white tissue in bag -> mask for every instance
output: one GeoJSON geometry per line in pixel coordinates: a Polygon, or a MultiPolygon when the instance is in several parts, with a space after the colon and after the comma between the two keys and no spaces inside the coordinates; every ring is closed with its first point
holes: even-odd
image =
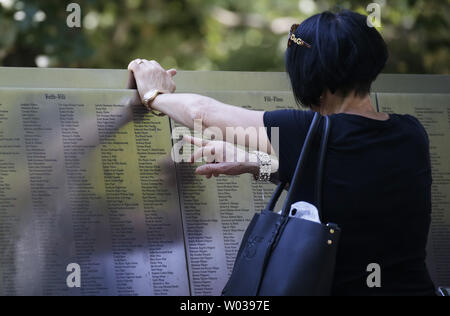
{"type": "MultiPolygon", "coordinates": [[[[290,217],[293,217],[302,219],[307,220],[321,224],[319,223],[321,223],[318,210],[315,206],[307,202],[302,201],[300,202],[295,203],[291,206],[290,217]]],[[[281,211],[278,213],[281,214],[281,211]]]]}
{"type": "Polygon", "coordinates": [[[312,221],[317,223],[321,223],[318,210],[315,206],[309,203],[303,201],[295,203],[291,207],[291,209],[290,216],[303,219],[306,220],[312,221]]]}

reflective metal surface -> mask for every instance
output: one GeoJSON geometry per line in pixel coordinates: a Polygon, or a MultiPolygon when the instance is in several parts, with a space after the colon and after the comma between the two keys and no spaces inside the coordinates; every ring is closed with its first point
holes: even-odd
{"type": "MultiPolygon", "coordinates": [[[[219,295],[230,273],[242,235],[254,213],[264,207],[273,190],[273,185],[255,183],[250,176],[225,177],[209,180],[195,176],[193,166],[173,163],[169,154],[176,141],[171,136],[178,126],[167,118],[158,118],[147,113],[140,104],[136,90],[123,90],[128,80],[126,71],[94,70],[20,69],[0,68],[0,295],[219,295]],[[71,262],[81,266],[81,288],[68,287],[67,280],[70,274],[66,269],[71,262]]],[[[429,266],[436,284],[450,284],[449,270],[450,184],[449,176],[450,95],[421,94],[379,94],[371,96],[380,111],[414,114],[425,124],[431,138],[435,181],[433,191],[434,215],[429,247],[429,266]]],[[[259,110],[270,110],[297,107],[284,74],[181,72],[178,79],[178,91],[196,91],[227,103],[259,110]]]]}
{"type": "Polygon", "coordinates": [[[166,157],[171,150],[169,120],[147,116],[140,106],[135,106],[135,92],[26,89],[1,89],[0,97],[0,295],[15,295],[97,294],[106,295],[176,295],[189,294],[185,259],[183,235],[176,187],[168,185],[159,179],[158,160],[166,157]],[[78,263],[82,269],[82,285],[80,289],[69,289],[66,284],[66,266],[71,263],[78,263]]]}
{"type": "MultiPolygon", "coordinates": [[[[127,87],[129,76],[128,70],[58,69],[48,69],[0,67],[0,86],[7,87],[39,88],[43,86],[51,88],[112,89],[123,89],[127,87]]],[[[218,71],[214,72],[202,71],[179,71],[175,79],[179,92],[230,91],[291,91],[291,85],[286,73],[272,72],[228,72],[218,71]]],[[[441,93],[446,94],[450,93],[450,75],[401,75],[381,74],[373,85],[372,91],[383,93],[441,93]]]]}
{"type": "MultiPolygon", "coordinates": [[[[147,113],[140,105],[135,90],[32,89],[0,88],[0,295],[218,295],[227,280],[244,231],[255,211],[262,209],[273,190],[272,185],[257,184],[248,176],[208,180],[194,176],[192,166],[174,164],[169,156],[172,147],[171,128],[169,118],[157,118],[147,113]],[[74,262],[81,267],[81,288],[69,288],[66,282],[69,275],[65,268],[74,262]]],[[[290,92],[215,92],[208,95],[229,102],[251,108],[270,109],[292,107],[296,105],[290,92]],[[276,95],[277,102],[267,101],[276,95]]]]}

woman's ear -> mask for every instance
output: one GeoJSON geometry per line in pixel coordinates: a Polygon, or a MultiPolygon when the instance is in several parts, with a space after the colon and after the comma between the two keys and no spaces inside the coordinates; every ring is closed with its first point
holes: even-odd
{"type": "Polygon", "coordinates": [[[329,90],[325,90],[327,91],[324,91],[321,95],[319,99],[319,102],[318,107],[321,108],[324,106],[326,98],[327,98],[327,94],[329,93],[329,90]]]}
{"type": "Polygon", "coordinates": [[[318,104],[313,106],[313,110],[322,114],[326,114],[326,110],[325,109],[331,94],[332,97],[332,93],[328,89],[324,91],[319,98],[318,103],[318,104]]]}
{"type": "Polygon", "coordinates": [[[320,100],[323,101],[327,100],[331,95],[334,95],[334,93],[328,89],[326,89],[326,91],[325,89],[321,95],[320,100]]]}

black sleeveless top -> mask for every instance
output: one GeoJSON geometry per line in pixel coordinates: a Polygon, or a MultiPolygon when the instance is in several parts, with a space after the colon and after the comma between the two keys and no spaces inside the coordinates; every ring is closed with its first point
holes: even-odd
{"type": "MultiPolygon", "coordinates": [[[[435,289],[425,264],[427,239],[431,220],[431,187],[432,181],[428,137],[426,131],[416,118],[409,115],[392,115],[386,122],[348,114],[335,114],[330,116],[332,125],[328,148],[323,191],[323,209],[324,221],[338,224],[342,228],[342,233],[338,253],[333,291],[333,295],[434,295],[435,289]],[[374,263],[381,267],[381,288],[369,288],[366,281],[372,271],[368,272],[368,266],[374,263]]],[[[292,177],[303,144],[314,114],[310,111],[290,110],[265,112],[264,121],[266,128],[279,127],[279,155],[280,165],[279,172],[281,180],[289,181],[292,177]]],[[[314,204],[315,173],[317,166],[317,153],[314,149],[308,160],[306,170],[300,186],[296,188],[295,201],[306,201],[314,204]]],[[[320,134],[313,147],[318,148],[320,134]]],[[[270,139],[276,148],[276,139],[270,139]]],[[[269,139],[271,134],[268,129],[269,139]]]]}

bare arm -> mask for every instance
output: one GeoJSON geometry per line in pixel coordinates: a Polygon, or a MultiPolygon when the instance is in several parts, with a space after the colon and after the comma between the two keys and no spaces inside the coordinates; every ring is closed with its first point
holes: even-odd
{"type": "Polygon", "coordinates": [[[157,97],[152,104],[152,108],[166,114],[179,123],[192,129],[195,121],[201,122],[203,129],[214,127],[219,128],[224,136],[227,135],[227,128],[235,132],[232,137],[235,141],[235,145],[248,147],[253,150],[258,150],[270,153],[271,149],[269,140],[265,132],[258,132],[264,128],[264,122],[263,120],[264,112],[260,111],[253,111],[222,103],[214,99],[208,97],[195,94],[165,94],[157,97]],[[247,132],[249,128],[254,128],[257,141],[250,141],[247,132]],[[236,135],[240,132],[240,136],[236,135]]]}
{"type": "Polygon", "coordinates": [[[241,127],[245,128],[250,127],[264,127],[263,116],[265,112],[257,111],[253,111],[234,106],[228,105],[208,97],[196,94],[166,94],[158,96],[152,104],[152,108],[162,112],[166,114],[179,123],[190,128],[194,128],[194,120],[201,120],[204,128],[214,127],[218,127],[225,133],[227,127],[241,127]]]}
{"type": "MultiPolygon", "coordinates": [[[[253,150],[263,151],[269,153],[273,152],[266,132],[260,132],[264,127],[264,112],[260,111],[253,111],[230,105],[223,103],[208,97],[195,94],[176,94],[170,93],[159,95],[151,104],[151,108],[166,114],[177,122],[189,128],[194,128],[194,123],[196,120],[201,121],[203,129],[214,127],[220,129],[222,135],[233,136],[227,133],[227,128],[234,128],[234,132],[242,134],[233,137],[235,145],[248,147],[253,150]],[[255,134],[251,142],[248,135],[246,135],[248,128],[254,128],[255,134]]],[[[129,68],[134,75],[139,93],[142,100],[146,93],[152,90],[161,90],[170,92],[174,92],[176,88],[172,77],[176,75],[176,70],[165,71],[156,61],[139,60],[130,63],[129,68]]]]}
{"type": "MultiPolygon", "coordinates": [[[[205,96],[194,94],[174,94],[175,86],[173,78],[176,74],[175,70],[166,71],[155,61],[137,60],[130,63],[129,68],[134,75],[139,93],[142,100],[147,92],[154,90],[167,91],[171,93],[159,95],[149,105],[151,109],[159,111],[167,115],[179,123],[189,128],[193,128],[199,121],[203,130],[211,128],[219,129],[224,137],[218,141],[227,141],[239,147],[244,147],[250,150],[262,151],[271,155],[274,173],[278,170],[278,159],[274,156],[274,152],[264,128],[264,111],[253,111],[226,104],[205,96]]],[[[249,172],[254,174],[255,166],[250,160],[248,164],[233,165],[231,169],[239,166],[239,174],[249,172]]],[[[213,169],[210,165],[206,169],[210,175],[216,175],[216,172],[211,172],[212,169],[221,173],[230,174],[238,170],[223,172],[217,166],[213,169]]],[[[215,141],[202,145],[217,148],[223,148],[222,143],[215,141]]],[[[230,167],[230,165],[223,165],[223,167],[230,167]]]]}

